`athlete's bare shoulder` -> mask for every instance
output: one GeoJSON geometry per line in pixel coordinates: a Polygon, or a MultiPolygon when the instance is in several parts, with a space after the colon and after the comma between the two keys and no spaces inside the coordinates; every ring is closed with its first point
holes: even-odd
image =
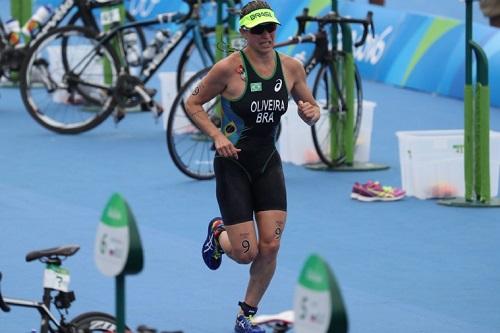
{"type": "Polygon", "coordinates": [[[235,69],[239,67],[242,63],[241,64],[241,59],[238,53],[236,52],[235,52],[222,59],[216,63],[213,67],[212,71],[216,71],[217,75],[225,76],[225,78],[230,78],[235,69]]]}
{"type": "Polygon", "coordinates": [[[278,52],[281,61],[284,74],[287,81],[287,84],[292,90],[295,85],[298,82],[304,81],[306,76],[304,68],[302,63],[298,60],[290,56],[278,52]]]}

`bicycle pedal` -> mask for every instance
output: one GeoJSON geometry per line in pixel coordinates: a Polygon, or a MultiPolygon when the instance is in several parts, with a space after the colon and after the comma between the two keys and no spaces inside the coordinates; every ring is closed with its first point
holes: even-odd
{"type": "Polygon", "coordinates": [[[113,114],[113,119],[116,126],[124,117],[125,119],[125,113],[122,108],[117,108],[115,112],[113,114]]]}
{"type": "Polygon", "coordinates": [[[154,116],[156,124],[157,122],[158,124],[158,119],[160,118],[164,111],[163,107],[158,103],[154,102],[154,104],[151,110],[154,116]]]}

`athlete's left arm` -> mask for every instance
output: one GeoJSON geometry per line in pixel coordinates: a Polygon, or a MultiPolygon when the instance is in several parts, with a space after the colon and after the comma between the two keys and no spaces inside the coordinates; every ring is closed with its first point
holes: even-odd
{"type": "Polygon", "coordinates": [[[298,114],[304,122],[311,126],[315,124],[320,117],[320,109],[311,92],[307,85],[305,70],[300,62],[290,57],[285,63],[287,68],[286,71],[290,77],[291,87],[291,93],[298,106],[298,114]]]}

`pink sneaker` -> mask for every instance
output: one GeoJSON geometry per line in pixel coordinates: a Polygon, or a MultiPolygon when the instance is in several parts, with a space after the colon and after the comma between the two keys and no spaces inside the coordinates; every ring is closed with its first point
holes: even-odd
{"type": "Polygon", "coordinates": [[[351,195],[351,198],[366,202],[377,201],[394,201],[399,200],[405,197],[406,192],[401,189],[388,186],[383,186],[377,181],[368,181],[367,183],[363,184],[356,182],[353,187],[351,195]]]}

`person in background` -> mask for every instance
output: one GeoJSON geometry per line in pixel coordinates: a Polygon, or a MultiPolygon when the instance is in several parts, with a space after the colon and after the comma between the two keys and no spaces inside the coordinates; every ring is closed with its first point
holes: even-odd
{"type": "Polygon", "coordinates": [[[285,227],[287,214],[286,190],[281,160],[275,145],[277,132],[281,116],[287,111],[289,94],[297,101],[298,114],[306,124],[312,125],[320,118],[320,110],[307,85],[305,71],[301,63],[293,58],[274,50],[275,32],[279,22],[270,6],[264,1],[255,0],[242,7],[240,15],[240,33],[248,44],[242,51],[233,53],[215,64],[186,101],[186,111],[199,128],[213,140],[216,153],[214,164],[216,183],[216,194],[222,218],[214,218],[209,222],[207,236],[202,247],[202,257],[209,269],[216,270],[220,266],[223,254],[240,264],[250,264],[250,275],[244,299],[238,303],[239,307],[234,330],[238,333],[266,333],[263,329],[253,324],[252,320],[276,270],[278,252],[285,227]],[[222,113],[221,130],[213,123],[203,108],[203,104],[221,95],[222,113]]]}

